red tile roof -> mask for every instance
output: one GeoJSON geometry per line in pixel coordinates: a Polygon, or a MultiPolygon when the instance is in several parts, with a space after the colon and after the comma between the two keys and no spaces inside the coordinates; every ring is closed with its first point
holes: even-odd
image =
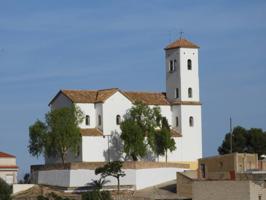
{"type": "Polygon", "coordinates": [[[151,105],[201,105],[201,103],[199,102],[187,101],[169,101],[166,96],[166,93],[160,92],[138,92],[126,91],[122,91],[117,88],[110,88],[112,89],[94,90],[60,90],[57,94],[51,101],[49,105],[53,103],[53,101],[60,95],[58,94],[62,94],[72,101],[72,103],[102,103],[105,101],[114,94],[114,93],[119,92],[125,96],[127,98],[133,103],[137,101],[143,102],[144,104],[151,105]]]}
{"type": "Polygon", "coordinates": [[[4,166],[0,165],[0,169],[18,169],[18,166],[4,166]]]}
{"type": "Polygon", "coordinates": [[[176,41],[171,43],[165,47],[165,50],[173,49],[178,48],[198,48],[200,47],[195,44],[183,38],[180,39],[176,40],[176,41]]]}
{"type": "Polygon", "coordinates": [[[10,154],[8,154],[4,152],[0,152],[0,158],[14,158],[16,157],[10,154]]]}
{"type": "Polygon", "coordinates": [[[80,129],[81,135],[82,136],[103,136],[103,133],[100,129],[96,128],[89,128],[85,129],[80,129]]]}

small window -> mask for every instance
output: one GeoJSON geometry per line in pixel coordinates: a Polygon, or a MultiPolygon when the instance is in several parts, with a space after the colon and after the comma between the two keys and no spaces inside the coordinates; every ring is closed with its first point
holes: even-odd
{"type": "Polygon", "coordinates": [[[102,122],[101,115],[98,115],[98,125],[101,126],[102,122]]]}
{"type": "Polygon", "coordinates": [[[169,65],[169,72],[174,72],[175,70],[175,66],[174,62],[176,62],[176,60],[172,61],[174,60],[170,60],[169,65]]]}
{"type": "Polygon", "coordinates": [[[179,89],[177,87],[175,90],[175,98],[179,98],[179,89]]]}
{"type": "Polygon", "coordinates": [[[192,88],[188,88],[188,97],[191,98],[192,98],[192,88]]]}
{"type": "Polygon", "coordinates": [[[176,127],[180,126],[179,125],[179,120],[177,116],[176,118],[176,127]]]}
{"type": "Polygon", "coordinates": [[[117,115],[116,118],[116,123],[118,126],[121,122],[121,118],[120,115],[117,115]]]}
{"type": "Polygon", "coordinates": [[[189,126],[192,127],[194,126],[194,119],[191,115],[189,118],[189,126]]]}
{"type": "Polygon", "coordinates": [[[85,122],[88,127],[90,124],[90,116],[88,115],[86,115],[85,122]]]}
{"type": "Polygon", "coordinates": [[[188,70],[192,70],[192,63],[191,59],[188,59],[187,62],[187,66],[188,70]]]}

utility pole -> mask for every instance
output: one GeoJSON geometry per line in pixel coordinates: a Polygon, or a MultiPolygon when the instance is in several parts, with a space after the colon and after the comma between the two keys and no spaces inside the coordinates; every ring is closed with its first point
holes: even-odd
{"type": "Polygon", "coordinates": [[[232,145],[233,141],[233,137],[232,133],[233,135],[232,130],[232,119],[230,116],[230,153],[233,153],[233,143],[232,145]]]}

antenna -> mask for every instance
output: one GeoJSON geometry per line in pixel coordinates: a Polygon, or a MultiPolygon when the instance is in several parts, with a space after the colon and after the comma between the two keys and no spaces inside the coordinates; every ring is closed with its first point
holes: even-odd
{"type": "Polygon", "coordinates": [[[233,153],[233,146],[232,142],[233,144],[233,139],[231,138],[233,137],[232,133],[233,135],[232,130],[232,119],[230,115],[230,153],[233,153]]]}

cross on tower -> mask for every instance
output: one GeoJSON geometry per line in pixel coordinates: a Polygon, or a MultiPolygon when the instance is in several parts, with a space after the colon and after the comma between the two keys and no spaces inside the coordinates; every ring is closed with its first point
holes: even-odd
{"type": "Polygon", "coordinates": [[[180,39],[182,39],[182,35],[185,33],[181,30],[179,33],[180,35],[180,39]]]}

